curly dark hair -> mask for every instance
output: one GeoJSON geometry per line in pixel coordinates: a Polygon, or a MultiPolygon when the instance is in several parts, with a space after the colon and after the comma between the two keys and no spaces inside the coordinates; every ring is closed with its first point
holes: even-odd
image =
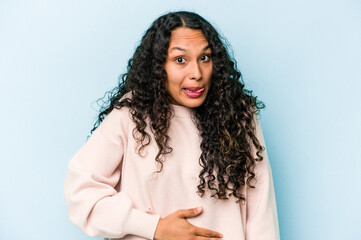
{"type": "Polygon", "coordinates": [[[202,151],[199,161],[202,169],[199,175],[200,181],[197,187],[199,196],[203,196],[207,187],[212,192],[211,196],[221,199],[226,199],[232,195],[239,201],[244,201],[245,197],[241,190],[245,187],[254,187],[253,181],[255,174],[254,170],[256,162],[263,159],[260,153],[265,149],[256,138],[254,116],[265,106],[250,91],[245,89],[241,74],[237,69],[235,61],[230,56],[226,48],[227,44],[223,43],[214,27],[202,17],[192,12],[181,11],[177,12],[171,12],[156,19],[144,35],[132,58],[128,62],[127,72],[121,76],[118,87],[107,93],[108,100],[104,101],[100,113],[91,133],[96,129],[106,116],[115,108],[129,107],[132,119],[137,126],[133,130],[133,136],[139,144],[138,154],[151,142],[150,133],[146,132],[147,123],[145,119],[149,118],[150,128],[160,151],[154,160],[160,163],[160,169],[156,172],[161,172],[163,168],[164,156],[173,150],[168,143],[170,138],[167,133],[173,113],[169,95],[164,84],[167,77],[164,67],[168,51],[169,43],[172,31],[180,27],[201,30],[208,42],[212,52],[211,57],[213,62],[212,83],[205,101],[201,106],[195,108],[195,122],[200,133],[202,140],[200,147],[202,151]],[[131,98],[121,98],[129,92],[133,94],[131,98]],[[253,153],[255,148],[257,154],[253,153]]]}

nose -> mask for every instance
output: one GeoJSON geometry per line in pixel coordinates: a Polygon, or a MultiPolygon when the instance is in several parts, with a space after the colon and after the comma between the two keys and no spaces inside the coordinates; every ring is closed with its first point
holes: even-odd
{"type": "Polygon", "coordinates": [[[197,80],[201,79],[202,75],[202,73],[198,62],[192,62],[194,63],[190,64],[189,77],[189,78],[193,80],[197,80]]]}

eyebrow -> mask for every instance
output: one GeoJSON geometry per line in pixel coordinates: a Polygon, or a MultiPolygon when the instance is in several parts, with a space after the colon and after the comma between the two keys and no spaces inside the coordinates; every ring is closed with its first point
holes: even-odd
{"type": "MultiPolygon", "coordinates": [[[[177,50],[186,52],[187,50],[183,48],[177,46],[172,48],[168,51],[170,52],[174,50],[177,50]]],[[[208,45],[204,48],[203,47],[203,51],[205,51],[211,47],[208,45]]]]}

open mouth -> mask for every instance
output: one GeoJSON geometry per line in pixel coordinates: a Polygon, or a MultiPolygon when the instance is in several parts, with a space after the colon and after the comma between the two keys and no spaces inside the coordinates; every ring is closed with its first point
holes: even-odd
{"type": "Polygon", "coordinates": [[[196,98],[200,97],[203,93],[205,89],[206,88],[190,87],[188,88],[183,88],[184,92],[188,97],[192,98],[196,98]]]}
{"type": "Polygon", "coordinates": [[[188,88],[184,88],[185,91],[188,92],[199,93],[204,91],[204,88],[192,87],[188,88]]]}

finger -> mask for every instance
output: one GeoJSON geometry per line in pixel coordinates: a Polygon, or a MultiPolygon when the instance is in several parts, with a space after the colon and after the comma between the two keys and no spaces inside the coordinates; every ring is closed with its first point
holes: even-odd
{"type": "Polygon", "coordinates": [[[224,240],[221,238],[216,238],[206,237],[198,236],[194,239],[199,240],[224,240]]]}
{"type": "Polygon", "coordinates": [[[203,209],[201,208],[203,207],[196,207],[198,208],[185,209],[181,209],[177,211],[178,216],[182,218],[189,218],[197,216],[201,213],[203,209]]]}
{"type": "Polygon", "coordinates": [[[209,238],[221,238],[224,236],[221,233],[207,229],[203,228],[200,228],[196,227],[195,231],[195,235],[197,236],[209,238]]]}

